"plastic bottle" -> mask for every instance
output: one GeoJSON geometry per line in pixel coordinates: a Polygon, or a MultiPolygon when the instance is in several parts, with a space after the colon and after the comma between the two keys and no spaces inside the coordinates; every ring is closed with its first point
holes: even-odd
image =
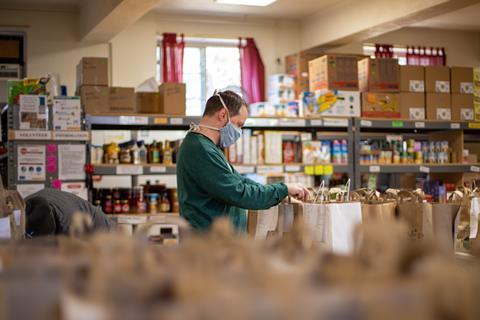
{"type": "Polygon", "coordinates": [[[150,145],[149,156],[149,163],[160,163],[160,157],[159,150],[155,141],[152,141],[154,142],[150,145]]]}
{"type": "Polygon", "coordinates": [[[160,206],[160,210],[163,214],[164,213],[170,212],[171,209],[171,205],[166,192],[165,192],[162,194],[160,206]]]}
{"type": "Polygon", "coordinates": [[[165,143],[165,147],[163,151],[163,164],[168,165],[172,165],[173,163],[172,155],[172,151],[170,147],[170,145],[168,139],[165,143]]]}
{"type": "Polygon", "coordinates": [[[130,147],[131,159],[133,164],[139,164],[141,163],[140,159],[140,155],[139,151],[140,151],[138,147],[136,142],[134,141],[132,144],[131,149],[130,147]]]}
{"type": "Polygon", "coordinates": [[[139,150],[139,158],[140,164],[146,164],[148,159],[148,151],[143,141],[140,141],[139,144],[138,148],[139,150]]]}

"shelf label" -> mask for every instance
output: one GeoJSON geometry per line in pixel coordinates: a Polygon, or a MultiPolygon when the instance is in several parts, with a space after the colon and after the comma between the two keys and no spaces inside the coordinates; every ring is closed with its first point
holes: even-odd
{"type": "Polygon", "coordinates": [[[400,121],[396,120],[394,121],[392,121],[392,128],[403,128],[404,126],[404,121],[400,121]]]}
{"type": "Polygon", "coordinates": [[[372,121],[365,120],[361,120],[360,125],[363,127],[372,127],[372,121]]]}
{"type": "Polygon", "coordinates": [[[314,127],[319,127],[323,126],[323,121],[320,119],[314,119],[310,120],[310,125],[314,127]]]}
{"type": "Polygon", "coordinates": [[[430,169],[429,167],[421,166],[420,165],[419,170],[420,172],[425,173],[430,173],[430,169]]]}
{"type": "Polygon", "coordinates": [[[167,168],[164,166],[150,166],[150,172],[153,173],[165,173],[167,172],[167,168]]]}
{"type": "Polygon", "coordinates": [[[472,129],[480,129],[480,122],[470,122],[469,124],[469,128],[472,129]]]}
{"type": "Polygon", "coordinates": [[[425,128],[425,122],[415,122],[415,128],[425,128]]]}
{"type": "Polygon", "coordinates": [[[301,170],[301,166],[297,165],[285,165],[284,171],[287,172],[300,172],[301,170]]]}
{"type": "Polygon", "coordinates": [[[159,125],[164,125],[168,124],[168,118],[162,117],[155,117],[154,120],[154,124],[159,125]]]}
{"type": "Polygon", "coordinates": [[[183,118],[170,118],[170,124],[175,125],[182,125],[183,123],[183,118]]]}
{"type": "Polygon", "coordinates": [[[450,125],[451,129],[460,129],[460,123],[451,123],[450,125]]]}
{"type": "Polygon", "coordinates": [[[348,127],[348,119],[324,119],[323,122],[323,126],[328,127],[348,127]]]}
{"type": "Polygon", "coordinates": [[[53,131],[53,140],[68,141],[89,141],[90,139],[90,132],[86,131],[76,131],[78,132],[72,131],[53,131]]]}
{"type": "Polygon", "coordinates": [[[323,175],[324,173],[324,166],[322,165],[315,165],[315,175],[323,175]]]}
{"type": "Polygon", "coordinates": [[[13,139],[11,140],[50,140],[52,136],[50,131],[45,131],[25,130],[15,130],[17,131],[13,131],[13,139]]]}
{"type": "Polygon", "coordinates": [[[116,218],[118,224],[142,224],[147,222],[147,217],[136,217],[122,216],[116,218]]]}
{"type": "Polygon", "coordinates": [[[478,166],[471,166],[470,169],[471,172],[474,172],[479,173],[480,171],[480,167],[478,166]]]}
{"type": "Polygon", "coordinates": [[[380,166],[369,166],[369,172],[374,173],[376,173],[380,172],[380,166]]]}
{"type": "Polygon", "coordinates": [[[283,166],[258,166],[257,169],[257,173],[260,174],[279,173],[283,173],[283,166]]]}
{"type": "Polygon", "coordinates": [[[119,123],[125,125],[148,125],[148,117],[140,116],[120,116],[119,119],[119,123]]]}
{"type": "Polygon", "coordinates": [[[305,127],[306,125],[306,121],[303,119],[280,119],[278,125],[281,126],[298,126],[305,127]]]}
{"type": "Polygon", "coordinates": [[[116,168],[116,174],[121,175],[139,175],[143,174],[143,167],[138,165],[118,165],[116,168]]]}
{"type": "Polygon", "coordinates": [[[313,165],[306,165],[304,169],[304,173],[307,175],[314,175],[315,173],[315,169],[313,165]]]}
{"type": "Polygon", "coordinates": [[[334,173],[334,169],[333,165],[325,165],[324,168],[324,175],[332,175],[334,173]]]}
{"type": "Polygon", "coordinates": [[[240,166],[235,166],[236,171],[240,173],[241,174],[250,174],[255,173],[255,166],[239,165],[240,166]]]}

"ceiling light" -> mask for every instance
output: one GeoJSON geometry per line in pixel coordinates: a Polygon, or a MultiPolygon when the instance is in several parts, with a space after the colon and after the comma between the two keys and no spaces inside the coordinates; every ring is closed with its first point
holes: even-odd
{"type": "Polygon", "coordinates": [[[269,5],[276,1],[277,0],[215,0],[217,3],[222,4],[238,5],[253,6],[260,6],[264,7],[269,5]]]}

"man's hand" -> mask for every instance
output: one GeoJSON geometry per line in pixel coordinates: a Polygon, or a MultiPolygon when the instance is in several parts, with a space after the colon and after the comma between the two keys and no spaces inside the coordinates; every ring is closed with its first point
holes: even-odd
{"type": "Polygon", "coordinates": [[[288,188],[288,195],[302,201],[306,201],[310,199],[310,193],[306,187],[299,183],[286,183],[287,188],[288,188]]]}

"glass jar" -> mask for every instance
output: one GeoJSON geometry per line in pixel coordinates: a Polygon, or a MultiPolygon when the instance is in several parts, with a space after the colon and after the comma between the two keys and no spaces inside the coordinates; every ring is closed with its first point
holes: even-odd
{"type": "Polygon", "coordinates": [[[112,196],[108,194],[104,198],[103,205],[103,209],[104,213],[109,214],[111,214],[113,211],[113,205],[112,196]]]}
{"type": "Polygon", "coordinates": [[[163,214],[164,213],[170,212],[171,206],[169,198],[168,200],[168,196],[167,192],[164,192],[162,195],[160,205],[160,210],[163,214]]]}
{"type": "Polygon", "coordinates": [[[131,213],[130,212],[130,207],[129,200],[121,200],[121,212],[125,214],[131,213]]]}
{"type": "Polygon", "coordinates": [[[113,212],[117,214],[120,213],[122,213],[122,205],[120,200],[115,200],[113,206],[113,212]]]}
{"type": "Polygon", "coordinates": [[[156,214],[158,211],[158,194],[154,193],[148,195],[149,200],[148,205],[148,212],[151,214],[156,214]]]}

